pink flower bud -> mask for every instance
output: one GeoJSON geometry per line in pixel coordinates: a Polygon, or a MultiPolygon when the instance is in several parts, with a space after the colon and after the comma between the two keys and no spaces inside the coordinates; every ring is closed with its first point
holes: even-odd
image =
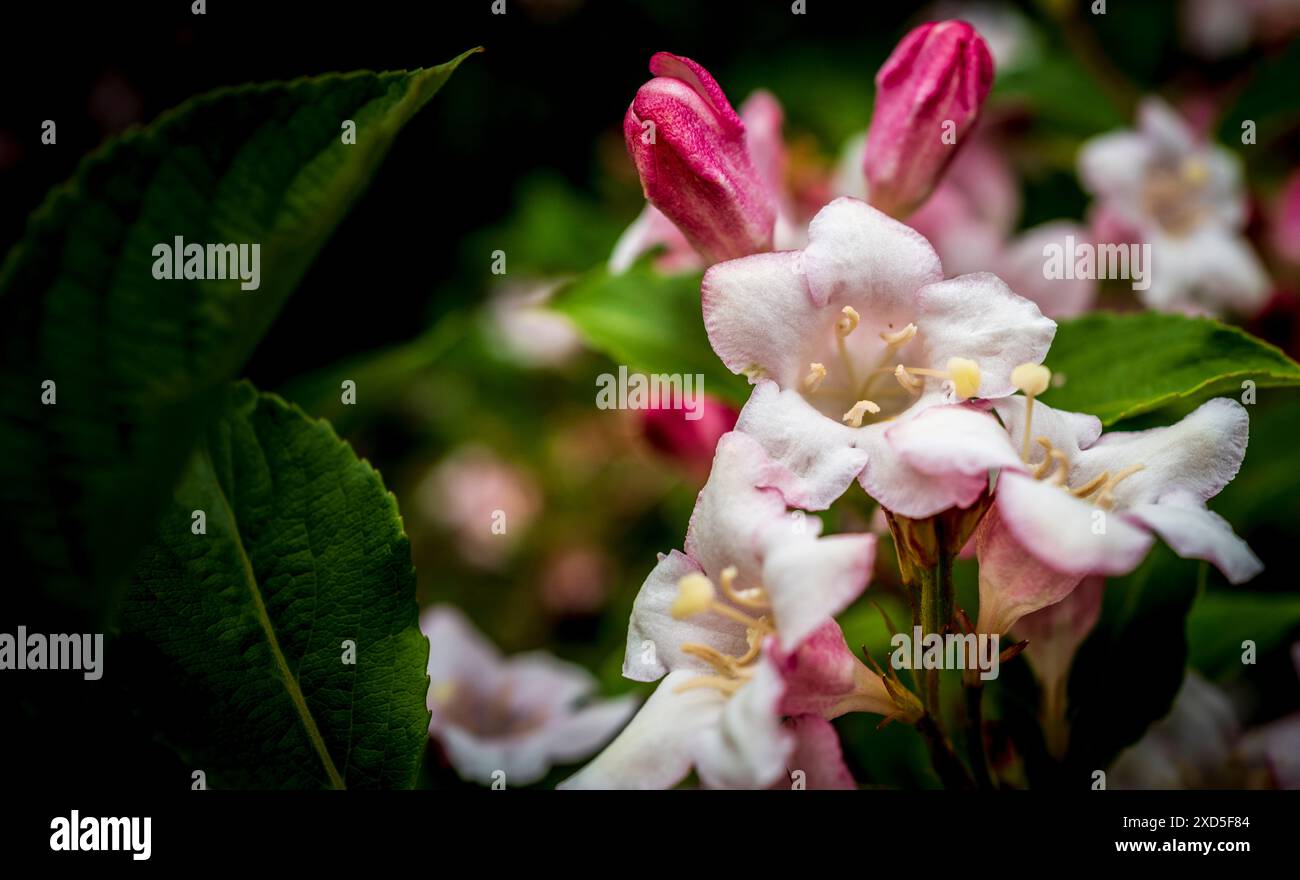
{"type": "Polygon", "coordinates": [[[737,411],[727,404],[708,396],[702,396],[697,399],[698,410],[694,411],[661,407],[639,410],[641,432],[651,446],[683,468],[689,475],[702,481],[708,475],[719,438],[733,428],[739,415],[737,411]]]}
{"type": "Polygon", "coordinates": [[[970,25],[961,21],[928,22],[911,31],[897,46],[876,76],[877,92],[864,160],[870,204],[895,217],[905,217],[928,197],[979,116],[980,109],[992,86],[994,65],[986,43],[970,25]]]}
{"type": "Polygon", "coordinates": [[[639,89],[624,119],[625,138],[648,200],[677,225],[694,247],[711,263],[772,249],[776,201],[753,164],[747,150],[744,125],[719,86],[704,68],[689,59],[662,52],[651,57],[650,70],[656,76],[639,89]]]}

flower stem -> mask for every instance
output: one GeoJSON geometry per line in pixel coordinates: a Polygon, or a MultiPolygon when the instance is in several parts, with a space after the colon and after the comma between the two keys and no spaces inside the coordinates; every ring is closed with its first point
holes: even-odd
{"type": "Polygon", "coordinates": [[[983,686],[977,682],[965,686],[966,695],[967,739],[968,758],[977,786],[982,789],[990,789],[994,787],[989,771],[982,726],[982,706],[983,686]]]}

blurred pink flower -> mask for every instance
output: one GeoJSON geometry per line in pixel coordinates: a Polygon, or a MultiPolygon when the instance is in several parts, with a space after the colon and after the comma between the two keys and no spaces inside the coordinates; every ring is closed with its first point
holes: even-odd
{"type": "Polygon", "coordinates": [[[533,477],[526,471],[505,462],[483,446],[464,446],[449,454],[422,481],[416,491],[419,507],[424,516],[454,533],[457,539],[457,549],[466,561],[481,568],[493,569],[502,564],[521,536],[525,534],[542,507],[542,494],[533,477]]]}
{"type": "Polygon", "coordinates": [[[992,57],[982,37],[966,21],[926,22],[906,35],[891,54],[876,76],[876,96],[864,157],[869,203],[893,217],[905,218],[927,198],[961,147],[975,122],[992,85],[994,73],[992,57]]]}
{"type": "Polygon", "coordinates": [[[1152,245],[1148,288],[1139,292],[1142,303],[1156,310],[1219,315],[1230,312],[1250,316],[1257,312],[1267,299],[1270,284],[1262,265],[1242,233],[1246,220],[1246,201],[1238,158],[1228,150],[1197,138],[1183,119],[1161,100],[1149,97],[1140,105],[1137,129],[1110,133],[1086,141],[1079,155],[1079,179],[1098,202],[1094,212],[1104,226],[1093,231],[1097,241],[1129,240],[1152,245]]]}
{"type": "Polygon", "coordinates": [[[651,446],[683,468],[687,473],[701,481],[707,477],[719,438],[734,427],[739,412],[726,403],[707,396],[703,398],[701,418],[686,419],[687,410],[662,407],[637,410],[642,433],[651,446]]]}
{"type": "Polygon", "coordinates": [[[539,588],[543,606],[553,614],[562,615],[591,614],[601,609],[607,600],[611,567],[609,559],[599,548],[580,546],[562,549],[545,562],[540,579],[539,588]]]}
{"type": "Polygon", "coordinates": [[[506,355],[522,365],[532,367],[557,367],[571,360],[582,348],[581,340],[571,322],[565,317],[545,307],[561,282],[552,281],[534,281],[522,283],[512,282],[501,286],[488,301],[487,313],[492,326],[491,340],[501,345],[506,355]]]}
{"type": "Polygon", "coordinates": [[[433,606],[421,614],[421,628],[430,641],[428,707],[431,712],[430,733],[442,746],[451,764],[463,778],[488,786],[500,771],[507,786],[526,785],[541,779],[553,765],[581,761],[613,737],[634,713],[636,701],[631,697],[593,701],[597,681],[583,668],[538,651],[506,658],[477,632],[458,610],[449,606],[433,606]]]}
{"type": "Polygon", "coordinates": [[[1063,247],[1068,236],[1081,243],[1090,239],[1089,233],[1074,221],[1058,220],[1012,235],[1021,209],[1018,183],[1002,150],[982,128],[976,130],[965,149],[956,156],[933,195],[906,220],[932,243],[949,277],[985,270],[999,276],[1018,294],[1037,304],[1045,315],[1052,318],[1072,317],[1091,309],[1096,296],[1096,282],[1091,279],[1053,279],[1046,277],[1044,249],[1052,243],[1063,247]]]}
{"type": "Polygon", "coordinates": [[[1284,185],[1276,203],[1271,230],[1272,247],[1280,258],[1294,265],[1300,265],[1300,170],[1291,175],[1284,185]]]}

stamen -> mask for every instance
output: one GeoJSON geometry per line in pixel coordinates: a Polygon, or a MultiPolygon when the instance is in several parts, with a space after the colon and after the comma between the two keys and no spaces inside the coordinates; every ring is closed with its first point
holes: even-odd
{"type": "Polygon", "coordinates": [[[1204,160],[1196,156],[1191,156],[1184,161],[1181,168],[1182,176],[1191,184],[1199,186],[1209,178],[1209,168],[1204,160]]]}
{"type": "Polygon", "coordinates": [[[1051,372],[1044,366],[1032,363],[1023,363],[1014,368],[1011,374],[1012,383],[1026,396],[1025,421],[1023,435],[1021,459],[1027,463],[1029,458],[1032,418],[1032,409],[1035,398],[1046,390],[1051,380],[1051,372]]]}
{"type": "Polygon", "coordinates": [[[746,683],[746,680],[716,676],[709,676],[703,675],[680,684],[675,690],[676,693],[682,693],[693,689],[704,688],[715,688],[730,696],[746,683]]]}
{"type": "Polygon", "coordinates": [[[892,371],[896,379],[903,388],[912,394],[919,394],[923,387],[923,381],[915,379],[908,374],[907,368],[900,364],[892,371]]]}
{"type": "Polygon", "coordinates": [[[708,645],[699,643],[684,643],[679,647],[683,653],[701,659],[723,674],[730,675],[733,670],[734,658],[727,655],[708,645]]]}
{"type": "Polygon", "coordinates": [[[842,420],[851,427],[861,427],[865,413],[877,414],[882,409],[874,402],[870,400],[859,400],[853,407],[842,416],[842,420]]]}
{"type": "Polygon", "coordinates": [[[720,584],[723,594],[733,602],[744,607],[762,610],[770,608],[765,591],[759,587],[748,588],[743,590],[735,590],[734,583],[738,575],[738,569],[734,565],[726,567],[720,574],[720,584]]]}
{"type": "Polygon", "coordinates": [[[1050,454],[1050,457],[1057,466],[1055,471],[1050,478],[1050,483],[1057,486],[1066,487],[1069,468],[1069,462],[1067,454],[1061,450],[1053,449],[1050,454]]]}
{"type": "Polygon", "coordinates": [[[896,348],[909,342],[917,335],[917,328],[914,323],[909,323],[904,327],[897,331],[884,331],[879,334],[881,339],[891,348],[896,348]]]}
{"type": "Polygon", "coordinates": [[[915,323],[909,323],[898,331],[883,331],[878,335],[887,344],[878,362],[876,368],[869,372],[857,395],[861,398],[869,397],[873,387],[881,372],[889,372],[887,366],[894,358],[897,349],[911,341],[918,333],[915,323]]]}
{"type": "Polygon", "coordinates": [[[815,393],[818,389],[827,375],[827,371],[824,365],[818,362],[809,363],[809,371],[804,380],[804,387],[810,393],[815,393]]]}
{"type": "Polygon", "coordinates": [[[1099,506],[1109,509],[1115,501],[1113,491],[1118,484],[1130,476],[1144,469],[1146,465],[1140,464],[1134,464],[1124,468],[1108,480],[1098,496],[1095,503],[1099,506]]]}
{"type": "Polygon", "coordinates": [[[1044,460],[1038,465],[1033,474],[1034,478],[1040,480],[1044,478],[1053,468],[1056,460],[1053,455],[1055,450],[1049,438],[1045,436],[1038,436],[1035,441],[1044,449],[1046,454],[1044,460]]]}
{"type": "Polygon", "coordinates": [[[972,359],[953,357],[948,360],[944,371],[925,368],[909,367],[905,368],[900,365],[895,371],[896,376],[899,370],[904,370],[911,375],[928,376],[946,379],[951,382],[954,395],[960,400],[964,400],[976,396],[980,382],[980,372],[978,364],[972,359]]]}
{"type": "Polygon", "coordinates": [[[858,326],[860,322],[860,315],[852,306],[844,306],[842,310],[842,316],[836,321],[836,332],[841,338],[846,337],[852,333],[858,326]]]}
{"type": "Polygon", "coordinates": [[[670,614],[676,619],[681,620],[703,612],[715,604],[714,586],[707,576],[700,573],[692,573],[680,579],[678,583],[678,594],[670,608],[670,614]]]}
{"type": "Polygon", "coordinates": [[[1072,490],[1072,493],[1077,497],[1086,498],[1098,489],[1109,480],[1109,471],[1104,471],[1082,485],[1072,490]]]}

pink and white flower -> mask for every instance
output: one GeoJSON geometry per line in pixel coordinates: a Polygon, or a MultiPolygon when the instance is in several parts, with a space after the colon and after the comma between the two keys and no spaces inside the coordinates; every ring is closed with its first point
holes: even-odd
{"type": "Polygon", "coordinates": [[[824,736],[804,738],[785,717],[815,716],[824,720],[852,710],[913,718],[913,705],[898,691],[901,707],[884,681],[853,656],[833,618],[866,588],[874,558],[875,536],[860,534],[820,537],[820,520],[787,510],[787,493],[797,489],[798,480],[747,435],[732,431],[720,440],[711,477],[700,494],[687,533],[684,551],[662,555],[635,600],[629,628],[623,675],[638,681],[663,681],[619,738],[563,787],[584,788],[661,788],[675,785],[693,769],[706,787],[743,788],[771,786],[782,778],[796,749],[814,747],[824,736]]]}
{"type": "MultiPolygon", "coordinates": [[[[1005,633],[1025,615],[1063,600],[1085,576],[1128,574],[1141,562],[1158,535],[1180,556],[1211,561],[1233,584],[1247,582],[1263,568],[1259,560],[1225,520],[1208,509],[1205,504],[1233,479],[1242,464],[1248,439],[1248,418],[1244,407],[1229,398],[1212,399],[1174,425],[1142,431],[1105,434],[1095,417],[1057,410],[1017,395],[994,403],[1012,441],[1021,445],[1022,465],[1003,468],[997,480],[995,504],[975,535],[980,569],[980,632],[1005,633]]],[[[1044,377],[1035,393],[1047,385],[1044,377]]]]}
{"type": "Polygon", "coordinates": [[[920,234],[860,201],[841,197],[822,209],[810,224],[808,245],[800,251],[756,255],[711,266],[702,283],[704,321],[713,347],[729,370],[747,375],[755,387],[736,428],[758,439],[769,454],[800,479],[789,500],[807,509],[825,509],[856,479],[886,508],[902,516],[921,518],[974,503],[986,487],[988,470],[1009,461],[1004,433],[991,416],[958,403],[973,398],[997,398],[1014,392],[1010,372],[1017,363],[1042,361],[1056,326],[994,275],[975,274],[944,281],[939,258],[920,234]],[[936,410],[924,424],[917,419],[931,410],[936,410]]]}
{"type": "Polygon", "coordinates": [[[592,701],[596,680],[583,668],[538,651],[505,658],[457,610],[449,606],[434,606],[422,613],[421,628],[430,641],[428,706],[431,711],[430,735],[440,742],[451,764],[463,778],[486,785],[494,781],[495,773],[504,772],[507,785],[529,784],[542,778],[554,764],[570,763],[586,758],[621,729],[636,708],[634,697],[592,701]]]}
{"type": "Polygon", "coordinates": [[[1144,304],[1153,309],[1217,315],[1230,312],[1251,316],[1266,302],[1270,283],[1259,260],[1242,233],[1247,215],[1239,160],[1227,150],[1197,138],[1187,124],[1165,103],[1152,97],[1140,105],[1137,130],[1115,132],[1094,138],[1084,144],[1078,160],[1081,181],[1097,200],[1094,224],[1100,238],[1151,244],[1150,286],[1139,293],[1144,304]]]}

